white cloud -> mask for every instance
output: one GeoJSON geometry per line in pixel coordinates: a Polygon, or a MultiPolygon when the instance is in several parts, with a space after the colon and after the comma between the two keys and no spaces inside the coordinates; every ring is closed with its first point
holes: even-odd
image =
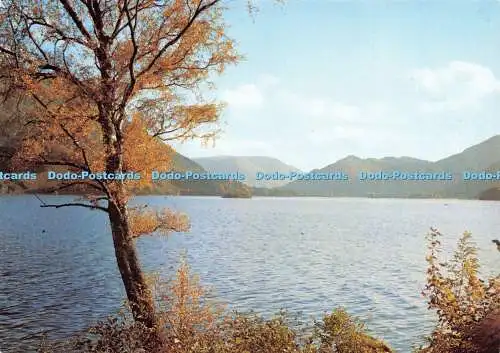
{"type": "Polygon", "coordinates": [[[267,74],[263,74],[258,77],[257,83],[252,83],[242,84],[232,89],[228,89],[222,92],[222,100],[228,103],[231,108],[244,109],[252,108],[253,109],[262,107],[264,103],[264,97],[267,90],[279,84],[279,79],[273,75],[267,74]]]}
{"type": "Polygon", "coordinates": [[[330,123],[347,122],[356,122],[361,117],[361,110],[359,106],[347,104],[322,97],[312,97],[285,90],[281,90],[278,94],[278,104],[280,104],[281,108],[290,112],[301,115],[308,118],[314,118],[316,122],[330,123]]]}
{"type": "Polygon", "coordinates": [[[264,99],[261,90],[257,85],[253,84],[243,84],[231,90],[227,90],[222,93],[222,100],[228,103],[230,107],[239,108],[258,108],[262,106],[264,99]]]}
{"type": "Polygon", "coordinates": [[[295,90],[286,86],[277,78],[271,75],[256,76],[255,81],[235,86],[236,88],[224,92],[223,99],[229,103],[230,111],[237,107],[239,111],[229,112],[231,117],[215,148],[204,151],[207,155],[222,154],[245,155],[265,155],[274,156],[278,153],[282,153],[287,161],[299,161],[300,166],[306,169],[316,167],[321,164],[312,157],[306,146],[314,146],[314,150],[320,150],[331,156],[325,158],[335,160],[334,155],[348,153],[349,146],[375,153],[373,144],[392,144],[394,132],[399,126],[394,126],[395,117],[401,116],[395,109],[392,101],[367,100],[364,96],[356,96],[357,100],[352,102],[346,102],[339,98],[304,90],[295,90]],[[257,115],[255,109],[260,109],[257,115]]]}
{"type": "MultiPolygon", "coordinates": [[[[338,87],[333,82],[331,87],[314,85],[294,88],[293,83],[267,74],[255,75],[252,81],[237,82],[234,86],[229,86],[220,98],[227,101],[229,105],[224,131],[214,148],[200,150],[199,144],[182,147],[188,156],[228,154],[239,155],[265,155],[278,157],[305,170],[319,167],[349,154],[356,154],[363,157],[381,157],[387,155],[406,155],[432,159],[441,158],[445,154],[436,154],[433,142],[436,138],[442,139],[442,132],[457,128],[456,136],[466,137],[486,129],[493,131],[498,130],[498,122],[495,118],[495,97],[500,94],[500,72],[498,77],[487,67],[472,63],[454,61],[442,67],[424,67],[412,71],[410,76],[407,71],[393,79],[388,73],[388,84],[396,85],[379,91],[363,90],[361,86],[338,87]],[[481,128],[470,125],[476,119],[482,119],[481,128]],[[418,90],[409,90],[409,76],[418,90]],[[433,114],[422,114],[422,112],[439,112],[439,119],[433,114]]],[[[445,139],[445,146],[451,145],[455,136],[445,139]]],[[[450,147],[447,151],[454,152],[450,147]]]]}
{"type": "Polygon", "coordinates": [[[453,111],[468,108],[476,108],[480,106],[484,99],[491,95],[500,93],[500,82],[489,68],[477,64],[459,61],[452,61],[445,67],[430,69],[432,68],[423,68],[414,70],[410,73],[410,77],[415,83],[418,90],[423,96],[425,100],[420,107],[423,111],[453,111]]]}

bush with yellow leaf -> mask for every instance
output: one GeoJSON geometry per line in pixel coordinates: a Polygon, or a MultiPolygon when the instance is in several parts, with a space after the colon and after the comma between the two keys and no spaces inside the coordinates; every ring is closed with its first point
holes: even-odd
{"type": "Polygon", "coordinates": [[[459,240],[458,247],[449,261],[443,261],[440,254],[442,250],[441,241],[442,234],[437,229],[431,229],[428,238],[428,246],[429,252],[426,259],[428,263],[427,282],[423,293],[428,299],[428,306],[430,310],[435,310],[438,317],[437,326],[428,339],[429,343],[427,347],[421,347],[417,352],[424,353],[442,353],[446,352],[461,353],[491,352],[498,353],[500,341],[500,326],[492,327],[490,332],[478,333],[478,329],[494,315],[498,316],[500,305],[500,275],[486,281],[479,279],[479,262],[477,256],[477,248],[471,239],[471,233],[465,232],[459,240]]]}
{"type": "MultiPolygon", "coordinates": [[[[196,277],[191,274],[187,264],[183,261],[174,278],[166,280],[156,276],[150,278],[150,286],[153,290],[157,305],[158,325],[155,332],[134,320],[130,310],[126,308],[116,316],[98,324],[83,337],[59,347],[53,345],[39,352],[65,352],[106,353],[119,352],[152,353],[341,353],[392,353],[391,348],[382,341],[371,336],[360,321],[352,317],[342,308],[336,309],[315,323],[312,332],[303,333],[284,311],[273,318],[267,319],[252,313],[230,313],[222,306],[208,300],[207,292],[196,277]]],[[[428,265],[427,282],[423,294],[427,297],[430,310],[435,310],[438,318],[437,325],[429,337],[427,346],[416,349],[414,353],[498,353],[500,345],[500,276],[484,281],[479,278],[479,264],[476,247],[472,241],[470,232],[463,234],[450,261],[442,261],[441,233],[433,228],[428,236],[429,252],[427,258],[428,265]]],[[[133,216],[133,223],[139,233],[147,233],[157,228],[163,218],[174,217],[165,213],[154,217],[147,217],[147,222],[133,216]]],[[[176,223],[182,228],[181,216],[176,223]]]]}

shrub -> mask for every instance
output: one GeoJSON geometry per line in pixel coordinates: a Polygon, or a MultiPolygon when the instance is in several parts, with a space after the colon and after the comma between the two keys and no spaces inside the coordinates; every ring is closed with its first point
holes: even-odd
{"type": "Polygon", "coordinates": [[[229,313],[221,306],[207,300],[207,293],[196,277],[191,275],[188,265],[183,261],[175,278],[166,281],[157,276],[151,278],[157,302],[158,326],[155,333],[133,320],[130,310],[126,306],[117,315],[99,323],[90,329],[86,335],[65,343],[64,349],[58,351],[58,345],[46,346],[39,352],[121,353],[125,352],[136,353],[272,353],[368,353],[391,352],[385,344],[369,336],[365,331],[363,325],[351,317],[342,309],[336,310],[331,314],[325,316],[321,322],[316,322],[314,331],[305,337],[291,324],[289,315],[285,312],[281,312],[273,318],[265,319],[253,313],[229,313]],[[160,336],[160,341],[151,339],[160,336]]]}
{"type": "MultiPolygon", "coordinates": [[[[44,344],[38,352],[126,353],[335,353],[378,353],[393,352],[384,342],[370,336],[362,323],[340,308],[324,316],[321,321],[316,321],[312,333],[301,334],[290,321],[287,313],[283,312],[269,320],[252,313],[228,313],[223,306],[207,300],[207,291],[201,286],[197,277],[190,274],[189,266],[183,261],[174,279],[166,280],[154,275],[150,278],[156,299],[158,323],[154,332],[135,322],[127,305],[117,314],[91,328],[86,335],[58,344],[44,344]]],[[[428,344],[415,350],[416,353],[498,353],[500,346],[500,275],[483,282],[479,277],[479,262],[477,258],[477,248],[471,239],[471,233],[463,234],[451,259],[445,262],[441,257],[441,233],[434,229],[428,234],[427,281],[423,294],[427,297],[429,310],[436,310],[438,321],[436,327],[427,339],[428,344]]]]}
{"type": "Polygon", "coordinates": [[[500,306],[500,275],[483,282],[479,277],[479,262],[477,256],[477,247],[471,240],[471,233],[465,232],[459,240],[458,246],[450,261],[443,261],[440,255],[441,249],[441,233],[433,228],[428,235],[428,246],[429,252],[426,259],[428,263],[427,282],[423,294],[428,300],[428,309],[436,311],[438,318],[437,326],[428,339],[428,346],[419,348],[416,352],[425,353],[442,353],[447,352],[458,353],[493,352],[498,353],[500,342],[486,341],[480,337],[481,333],[477,330],[491,320],[492,316],[496,316],[498,321],[496,325],[491,327],[491,331],[482,336],[500,336],[498,313],[500,306]]]}
{"type": "Polygon", "coordinates": [[[376,353],[393,352],[383,341],[374,338],[367,334],[363,323],[351,317],[344,309],[340,308],[335,310],[330,314],[325,315],[322,322],[316,323],[315,332],[315,337],[319,338],[319,348],[318,353],[334,352],[343,353],[376,353]]]}

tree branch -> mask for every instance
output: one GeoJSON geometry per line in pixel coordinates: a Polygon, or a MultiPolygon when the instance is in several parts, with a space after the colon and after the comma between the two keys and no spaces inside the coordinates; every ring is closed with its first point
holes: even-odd
{"type": "Polygon", "coordinates": [[[41,162],[45,165],[60,166],[66,166],[73,167],[79,169],[83,171],[89,171],[84,165],[80,165],[80,164],[68,161],[54,161],[48,160],[42,157],[41,156],[42,160],[41,162]]]}
{"type": "Polygon", "coordinates": [[[168,48],[177,43],[191,26],[201,13],[217,4],[221,0],[213,0],[208,3],[202,6],[200,6],[202,2],[201,0],[193,15],[184,28],[173,38],[164,45],[155,56],[151,61],[148,66],[137,75],[137,78],[145,74],[155,65],[157,61],[165,52],[168,48]]]}
{"type": "MultiPolygon", "coordinates": [[[[88,171],[92,174],[92,172],[88,158],[85,150],[80,144],[76,138],[65,128],[63,124],[60,124],[60,126],[68,137],[72,140],[73,144],[81,151],[82,157],[86,166],[88,171]]],[[[101,180],[97,180],[98,183],[101,187],[100,191],[104,191],[106,195],[109,196],[110,194],[109,188],[107,187],[106,183],[101,180]]]]}
{"type": "Polygon", "coordinates": [[[49,63],[49,59],[46,53],[45,52],[37,42],[32,33],[31,32],[31,26],[34,24],[28,24],[28,21],[25,17],[24,22],[25,20],[26,31],[31,41],[37,49],[47,63],[49,63]]]}
{"type": "Polygon", "coordinates": [[[93,205],[81,203],[75,203],[77,202],[73,203],[55,204],[48,204],[44,203],[39,207],[44,208],[55,208],[70,207],[74,206],[87,208],[95,210],[100,210],[107,213],[108,209],[104,207],[96,205],[93,205]]]}
{"type": "MultiPolygon", "coordinates": [[[[129,28],[133,47],[133,51],[128,64],[128,69],[130,77],[130,81],[125,90],[120,106],[120,110],[124,109],[128,100],[132,93],[136,83],[136,79],[134,71],[134,66],[136,59],[138,51],[138,45],[135,36],[136,22],[132,26],[132,18],[129,11],[127,2],[124,7],[125,13],[127,17],[127,24],[129,28]]],[[[122,114],[119,118],[118,122],[119,124],[124,117],[122,114]]],[[[138,3],[136,3],[136,12],[134,16],[137,16],[137,7],[138,3]]]]}
{"type": "Polygon", "coordinates": [[[76,148],[80,150],[81,152],[82,157],[87,168],[89,172],[92,172],[90,166],[85,149],[81,146],[77,139],[70,133],[62,123],[58,124],[64,132],[72,141],[76,148]]]}
{"type": "Polygon", "coordinates": [[[75,24],[82,34],[91,42],[92,42],[92,38],[75,11],[71,6],[67,0],[60,0],[60,1],[69,15],[72,19],[75,24]]]}
{"type": "Polygon", "coordinates": [[[0,46],[0,52],[10,55],[14,57],[16,57],[16,53],[6,48],[0,46]]]}
{"type": "Polygon", "coordinates": [[[110,38],[114,40],[119,33],[120,33],[122,29],[126,27],[128,25],[124,25],[122,28],[121,25],[123,17],[124,11],[123,11],[125,7],[126,7],[128,2],[126,0],[122,9],[121,7],[120,9],[120,2],[118,1],[115,3],[119,10],[119,14],[115,25],[113,30],[110,36],[110,38]]]}

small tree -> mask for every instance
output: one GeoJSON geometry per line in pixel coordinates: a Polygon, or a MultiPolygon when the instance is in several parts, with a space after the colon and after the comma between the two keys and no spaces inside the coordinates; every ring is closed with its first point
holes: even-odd
{"type": "Polygon", "coordinates": [[[85,200],[60,204],[43,203],[41,207],[56,207],[77,206],[106,212],[109,218],[117,263],[135,319],[149,327],[155,326],[154,303],[142,271],[133,240],[140,235],[162,230],[167,231],[186,230],[186,219],[169,211],[153,211],[129,210],[128,203],[131,188],[147,181],[150,169],[168,166],[170,149],[160,141],[213,138],[222,105],[204,98],[202,91],[212,74],[222,73],[228,64],[235,64],[239,58],[233,47],[233,41],[226,36],[220,0],[59,0],[2,0],[0,4],[0,61],[2,92],[8,96],[14,92],[24,98],[24,103],[16,105],[29,120],[23,125],[22,140],[13,158],[13,165],[21,170],[42,167],[61,168],[77,172],[104,172],[116,174],[132,171],[143,172],[141,181],[115,180],[82,180],[58,182],[43,191],[78,190],[88,193],[85,200]]]}
{"type": "Polygon", "coordinates": [[[483,282],[479,277],[479,262],[477,258],[477,248],[471,240],[471,233],[465,232],[459,241],[457,249],[449,262],[441,260],[441,234],[437,229],[432,229],[428,236],[429,250],[427,257],[428,266],[427,277],[427,284],[423,293],[428,299],[429,309],[436,310],[438,317],[438,324],[429,339],[429,346],[417,351],[422,352],[429,352],[436,353],[449,352],[466,353],[498,351],[499,338],[500,280],[499,275],[483,282]],[[496,335],[496,347],[493,346],[493,341],[486,342],[479,336],[485,336],[477,330],[482,327],[491,320],[495,316],[497,321],[496,326],[491,326],[492,332],[486,333],[486,337],[496,335]]]}
{"type": "Polygon", "coordinates": [[[370,336],[366,331],[365,325],[357,319],[351,316],[342,308],[338,308],[331,313],[324,315],[322,322],[316,322],[314,336],[319,339],[319,349],[318,353],[385,353],[389,353],[393,352],[391,348],[381,340],[370,336]]]}

